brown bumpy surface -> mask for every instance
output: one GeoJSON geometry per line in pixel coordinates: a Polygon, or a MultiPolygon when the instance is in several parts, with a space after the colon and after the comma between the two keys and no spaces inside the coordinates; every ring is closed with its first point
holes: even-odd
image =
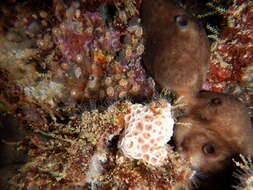
{"type": "Polygon", "coordinates": [[[200,89],[205,79],[207,67],[207,62],[209,54],[209,47],[206,35],[203,29],[196,19],[182,9],[173,4],[171,1],[157,0],[159,1],[144,1],[142,11],[145,41],[144,64],[155,80],[162,88],[170,89],[177,92],[179,96],[184,96],[184,103],[191,104],[195,95],[200,89]]]}

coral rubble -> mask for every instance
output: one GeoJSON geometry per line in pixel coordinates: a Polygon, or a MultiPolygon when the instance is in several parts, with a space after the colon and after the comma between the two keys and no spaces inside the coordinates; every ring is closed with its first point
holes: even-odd
{"type": "MultiPolygon", "coordinates": [[[[139,104],[132,104],[129,102],[117,102],[111,106],[104,112],[95,111],[91,112],[85,112],[73,122],[66,125],[57,125],[53,131],[37,130],[30,138],[29,152],[30,160],[26,165],[21,168],[21,172],[13,178],[13,183],[17,185],[21,188],[24,187],[51,189],[68,188],[73,185],[93,189],[156,189],[176,189],[182,187],[189,189],[191,188],[191,180],[195,172],[189,168],[188,162],[180,158],[172,149],[169,145],[163,144],[163,147],[155,146],[152,147],[155,158],[159,160],[158,153],[162,147],[166,152],[159,166],[152,166],[157,164],[145,159],[139,160],[135,157],[129,158],[129,151],[122,149],[122,143],[128,134],[129,122],[136,122],[126,120],[133,110],[134,107],[139,107],[139,104]]],[[[168,110],[166,100],[157,100],[150,104],[144,106],[144,108],[153,110],[150,114],[161,114],[161,118],[168,110]]],[[[161,127],[160,132],[165,135],[168,130],[163,124],[162,126],[157,125],[156,128],[161,127]]],[[[137,120],[144,126],[146,120],[137,120]]]]}

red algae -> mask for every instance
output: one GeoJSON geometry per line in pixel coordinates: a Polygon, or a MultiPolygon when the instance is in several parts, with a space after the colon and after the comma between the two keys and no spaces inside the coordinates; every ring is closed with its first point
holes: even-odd
{"type": "Polygon", "coordinates": [[[224,26],[221,33],[220,32],[220,37],[217,36],[211,46],[211,54],[209,64],[209,70],[205,84],[204,84],[202,89],[215,92],[226,92],[235,96],[248,107],[253,123],[253,114],[252,110],[253,104],[253,93],[252,82],[253,76],[252,72],[253,62],[253,27],[252,23],[253,15],[253,5],[252,1],[243,0],[245,1],[233,1],[233,3],[228,9],[223,11],[223,15],[225,22],[224,26]]]}
{"type": "Polygon", "coordinates": [[[224,14],[224,19],[226,20],[226,24],[221,33],[219,38],[212,44],[211,51],[211,55],[209,63],[209,71],[207,80],[203,87],[206,90],[217,92],[224,92],[228,90],[232,85],[239,83],[243,83],[245,79],[244,75],[247,68],[253,65],[252,59],[253,57],[253,37],[252,39],[253,33],[252,21],[253,15],[253,5],[251,1],[234,1],[233,5],[226,10],[224,14]]]}

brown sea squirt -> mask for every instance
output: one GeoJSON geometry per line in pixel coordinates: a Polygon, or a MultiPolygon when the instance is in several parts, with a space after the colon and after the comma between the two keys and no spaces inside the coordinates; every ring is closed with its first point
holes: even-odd
{"type": "Polygon", "coordinates": [[[184,97],[183,102],[188,106],[184,116],[179,118],[179,122],[185,125],[176,125],[175,130],[174,137],[177,150],[182,156],[191,161],[192,168],[203,173],[212,173],[224,169],[232,160],[235,155],[240,154],[251,155],[253,151],[253,132],[250,121],[248,111],[241,103],[231,96],[220,93],[204,92],[199,92],[206,78],[207,64],[209,56],[209,47],[207,38],[203,29],[196,19],[184,10],[178,7],[171,1],[162,0],[150,1],[145,0],[143,4],[142,9],[142,14],[145,38],[144,64],[146,68],[160,87],[170,89],[174,91],[180,96],[184,97]]]}
{"type": "Polygon", "coordinates": [[[192,104],[198,91],[200,90],[203,83],[205,81],[207,68],[207,63],[209,56],[209,44],[205,32],[200,24],[197,20],[183,9],[178,7],[171,1],[162,0],[152,1],[147,0],[143,2],[142,11],[143,24],[144,28],[145,45],[145,49],[143,61],[146,68],[160,87],[175,91],[178,95],[184,97],[183,102],[188,105],[192,104]]]}
{"type": "Polygon", "coordinates": [[[243,104],[233,97],[222,93],[204,92],[200,92],[198,98],[198,104],[193,106],[191,113],[180,118],[181,123],[189,124],[189,126],[179,125],[175,128],[175,138],[177,149],[182,156],[189,159],[193,168],[203,173],[213,173],[226,168],[232,162],[232,158],[239,154],[252,155],[253,151],[253,131],[247,108],[243,104]]]}

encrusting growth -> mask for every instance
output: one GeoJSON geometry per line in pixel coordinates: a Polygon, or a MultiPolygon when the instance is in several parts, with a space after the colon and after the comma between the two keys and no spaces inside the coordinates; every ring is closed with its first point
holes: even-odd
{"type": "Polygon", "coordinates": [[[161,108],[156,105],[146,106],[139,104],[135,104],[130,107],[130,113],[124,116],[126,128],[123,136],[119,145],[119,147],[122,151],[124,155],[130,158],[135,159],[140,159],[149,164],[156,166],[162,165],[166,157],[168,152],[166,144],[170,139],[173,133],[173,129],[174,121],[172,117],[171,109],[171,105],[165,101],[161,102],[161,108]]]}

